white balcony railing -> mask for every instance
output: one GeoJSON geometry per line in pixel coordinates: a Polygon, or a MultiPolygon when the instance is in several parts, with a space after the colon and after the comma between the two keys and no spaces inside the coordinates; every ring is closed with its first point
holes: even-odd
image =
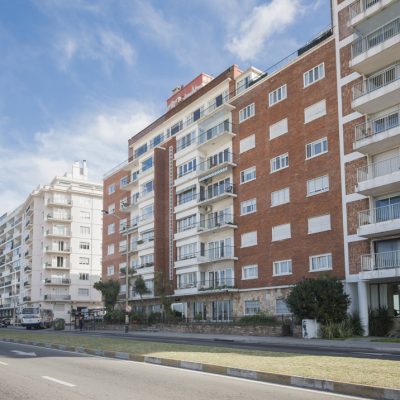
{"type": "Polygon", "coordinates": [[[358,215],[359,226],[370,225],[368,224],[373,224],[395,220],[400,220],[400,203],[398,204],[394,204],[362,211],[359,212],[358,215]]]}
{"type": "Polygon", "coordinates": [[[400,126],[400,109],[383,116],[379,117],[367,121],[361,124],[355,125],[355,142],[357,142],[373,136],[387,131],[396,127],[400,126]]]}
{"type": "Polygon", "coordinates": [[[357,178],[358,182],[362,182],[371,179],[391,174],[392,173],[400,171],[400,157],[395,157],[390,159],[366,165],[357,169],[357,178]]]}
{"type": "Polygon", "coordinates": [[[400,34],[400,18],[398,18],[370,33],[364,36],[357,39],[352,43],[351,48],[351,54],[352,58],[354,58],[374,47],[400,34]]]}
{"type": "Polygon", "coordinates": [[[353,101],[369,93],[373,92],[394,82],[400,79],[400,63],[391,66],[369,77],[358,83],[353,86],[353,101]]]}
{"type": "Polygon", "coordinates": [[[366,271],[381,270],[392,268],[400,268],[400,251],[391,251],[389,252],[375,253],[363,255],[361,257],[361,267],[362,271],[366,271]]]}
{"type": "Polygon", "coordinates": [[[349,12],[350,18],[354,18],[355,17],[369,8],[374,5],[382,1],[383,0],[357,0],[349,6],[349,12]]]}
{"type": "Polygon", "coordinates": [[[201,129],[199,130],[198,143],[200,145],[205,143],[227,132],[229,133],[233,133],[232,124],[228,121],[230,120],[226,120],[207,130],[201,129]]]}
{"type": "Polygon", "coordinates": [[[178,254],[177,261],[181,261],[186,260],[198,258],[197,259],[199,263],[205,263],[210,262],[227,259],[232,259],[234,256],[234,246],[220,246],[210,249],[202,251],[198,251],[190,253],[186,253],[178,254]]]}

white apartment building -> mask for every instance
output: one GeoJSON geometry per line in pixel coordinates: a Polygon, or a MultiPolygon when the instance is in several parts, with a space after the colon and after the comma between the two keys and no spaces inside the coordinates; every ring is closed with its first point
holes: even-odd
{"type": "Polygon", "coordinates": [[[399,312],[400,276],[400,74],[400,1],[396,0],[336,0],[332,1],[334,22],[336,28],[336,43],[340,133],[341,140],[342,178],[346,280],[353,299],[353,308],[358,310],[367,334],[368,327],[368,310],[385,306],[394,313],[399,312]]]}
{"type": "Polygon", "coordinates": [[[78,161],[73,164],[72,173],[55,177],[50,184],[39,187],[31,193],[22,205],[12,212],[3,216],[0,221],[0,314],[8,315],[14,318],[23,307],[33,306],[53,310],[55,318],[63,318],[69,323],[72,310],[79,310],[86,307],[92,308],[101,306],[101,294],[93,288],[93,284],[101,279],[102,207],[102,185],[88,180],[87,162],[83,161],[81,166],[78,161]]]}

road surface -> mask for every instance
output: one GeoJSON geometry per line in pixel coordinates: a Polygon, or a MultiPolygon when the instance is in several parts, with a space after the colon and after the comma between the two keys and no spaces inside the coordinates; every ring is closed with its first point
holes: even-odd
{"type": "Polygon", "coordinates": [[[103,400],[107,399],[118,400],[202,400],[206,399],[227,400],[342,400],[356,399],[352,397],[257,382],[240,379],[129,361],[102,358],[31,346],[5,342],[0,342],[0,398],[6,400],[71,400],[84,399],[103,400]]]}

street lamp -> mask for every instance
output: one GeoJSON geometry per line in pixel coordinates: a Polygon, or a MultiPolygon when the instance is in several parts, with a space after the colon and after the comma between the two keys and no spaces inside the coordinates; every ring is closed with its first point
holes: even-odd
{"type": "MultiPolygon", "coordinates": [[[[129,263],[129,255],[128,250],[129,244],[129,239],[128,228],[126,224],[124,228],[124,233],[126,240],[126,259],[125,276],[126,280],[125,301],[125,333],[128,333],[129,329],[129,305],[128,301],[129,297],[129,277],[128,273],[129,263]]],[[[121,219],[118,215],[114,214],[110,214],[107,210],[102,210],[102,213],[107,215],[111,215],[121,221],[121,219]]]]}

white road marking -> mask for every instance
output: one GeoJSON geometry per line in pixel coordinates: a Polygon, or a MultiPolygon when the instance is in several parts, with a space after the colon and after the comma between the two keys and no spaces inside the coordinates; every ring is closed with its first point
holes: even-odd
{"type": "Polygon", "coordinates": [[[65,386],[71,387],[75,387],[76,385],[71,383],[60,380],[57,379],[49,376],[42,376],[42,378],[53,382],[58,383],[65,386]]]}
{"type": "Polygon", "coordinates": [[[15,353],[15,354],[23,356],[27,356],[36,357],[36,353],[32,352],[25,352],[17,350],[11,350],[11,352],[15,353]]]}
{"type": "Polygon", "coordinates": [[[1,361],[0,360],[0,365],[8,366],[7,365],[9,364],[1,361]]]}

